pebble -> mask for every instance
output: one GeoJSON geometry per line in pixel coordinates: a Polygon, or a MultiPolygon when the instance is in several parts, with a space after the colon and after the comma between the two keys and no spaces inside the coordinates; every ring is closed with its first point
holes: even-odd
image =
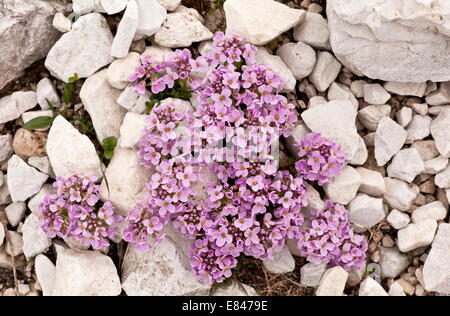
{"type": "Polygon", "coordinates": [[[321,280],[316,292],[316,296],[343,296],[346,282],[348,278],[348,274],[345,270],[338,266],[330,269],[325,272],[321,280]]]}
{"type": "Polygon", "coordinates": [[[380,259],[379,263],[381,268],[382,275],[387,278],[394,278],[398,277],[401,273],[407,269],[410,263],[407,256],[403,254],[396,248],[391,248],[379,247],[380,253],[380,259]]]}
{"type": "Polygon", "coordinates": [[[6,245],[5,250],[8,255],[13,256],[15,257],[20,255],[23,254],[23,242],[22,235],[19,233],[15,231],[10,231],[10,230],[7,232],[9,236],[10,242],[6,243],[6,245]]]}
{"type": "Polygon", "coordinates": [[[438,90],[430,94],[426,97],[426,103],[432,106],[436,106],[445,105],[450,103],[450,83],[448,82],[441,82],[438,90]]]}
{"type": "Polygon", "coordinates": [[[301,277],[300,282],[303,286],[317,288],[319,285],[323,275],[327,269],[327,265],[325,264],[319,264],[307,263],[301,267],[300,273],[301,277]]]}
{"type": "Polygon", "coordinates": [[[402,147],[405,143],[407,137],[407,133],[404,128],[399,125],[389,117],[385,117],[379,121],[375,136],[375,157],[377,161],[378,166],[384,166],[395,154],[399,152],[402,147]]]}
{"type": "Polygon", "coordinates": [[[316,52],[308,45],[299,41],[298,43],[287,43],[279,47],[277,51],[277,55],[280,56],[283,61],[291,71],[296,80],[301,80],[309,76],[312,72],[314,68],[316,61],[316,52]]]}
{"type": "Polygon", "coordinates": [[[396,117],[398,124],[402,127],[406,127],[411,121],[413,112],[411,108],[407,107],[403,107],[396,113],[396,117]]]}
{"type": "Polygon", "coordinates": [[[114,88],[122,90],[129,84],[129,77],[135,73],[135,69],[141,65],[141,61],[140,54],[134,52],[130,52],[126,57],[118,59],[111,63],[108,69],[106,77],[107,82],[114,88]]]}
{"type": "Polygon", "coordinates": [[[407,134],[408,132],[406,143],[410,144],[417,140],[421,140],[429,136],[430,134],[430,128],[432,120],[429,116],[414,115],[411,122],[410,123],[407,128],[407,134]]]}
{"type": "Polygon", "coordinates": [[[139,20],[139,13],[138,6],[135,0],[129,0],[124,14],[118,26],[117,31],[112,44],[111,51],[111,56],[119,58],[122,58],[127,56],[132,42],[135,35],[139,20]]]}
{"type": "Polygon", "coordinates": [[[417,150],[413,148],[410,148],[399,151],[394,157],[390,165],[388,166],[387,171],[389,177],[396,178],[410,183],[420,174],[425,171],[424,163],[419,154],[417,150]]]}
{"type": "Polygon", "coordinates": [[[355,108],[357,110],[359,106],[358,102],[353,94],[350,89],[346,86],[345,85],[334,82],[333,82],[328,90],[328,94],[327,96],[329,101],[336,100],[347,100],[351,102],[355,108]]]}
{"type": "Polygon", "coordinates": [[[227,285],[226,284],[222,284],[214,289],[211,295],[212,296],[226,296],[230,297],[245,296],[255,296],[257,295],[256,290],[252,287],[245,284],[243,284],[238,281],[232,281],[231,284],[227,285]]]}
{"type": "Polygon", "coordinates": [[[0,163],[5,161],[14,153],[12,144],[13,142],[13,138],[11,134],[7,134],[3,135],[0,135],[0,163]]]}
{"type": "Polygon", "coordinates": [[[410,96],[423,97],[427,88],[427,83],[423,82],[421,83],[415,83],[395,82],[386,82],[383,86],[385,90],[386,90],[391,93],[394,94],[402,96],[410,96]]]}
{"type": "Polygon", "coordinates": [[[385,219],[386,215],[384,210],[383,199],[379,198],[374,198],[364,194],[359,194],[348,204],[349,218],[350,222],[356,225],[360,228],[365,229],[369,229],[376,225],[385,219]]]}
{"type": "Polygon", "coordinates": [[[129,0],[100,0],[100,3],[101,5],[108,15],[112,15],[118,13],[122,11],[126,8],[128,1],[129,0]]]}
{"type": "Polygon", "coordinates": [[[328,52],[321,51],[317,53],[317,60],[313,71],[309,77],[310,82],[313,84],[318,91],[323,92],[327,90],[330,86],[332,82],[336,80],[341,70],[342,66],[335,58],[335,57],[328,52]]]}
{"type": "Polygon", "coordinates": [[[331,47],[329,42],[330,34],[328,28],[328,24],[326,19],[322,15],[315,13],[307,12],[304,21],[302,22],[294,28],[294,39],[299,42],[305,43],[317,49],[330,50],[331,47]]]}
{"type": "Polygon", "coordinates": [[[394,282],[391,286],[389,292],[389,296],[398,297],[402,297],[406,296],[406,295],[403,288],[398,282],[394,282]]]}
{"type": "Polygon", "coordinates": [[[271,273],[278,274],[288,273],[294,271],[295,267],[295,261],[287,246],[285,246],[282,250],[274,254],[273,258],[264,260],[263,261],[264,268],[271,273]]]}
{"type": "Polygon", "coordinates": [[[53,292],[56,268],[54,264],[50,260],[49,258],[44,255],[40,254],[35,258],[35,270],[38,281],[42,289],[43,296],[50,296],[53,292]]]}
{"type": "Polygon", "coordinates": [[[445,189],[450,189],[450,165],[448,165],[447,168],[442,171],[435,176],[435,184],[439,187],[445,189]]]}
{"type": "Polygon", "coordinates": [[[364,92],[364,101],[370,104],[377,105],[381,105],[386,104],[386,103],[391,97],[391,95],[379,84],[367,84],[363,86],[364,92]]]}
{"type": "Polygon", "coordinates": [[[418,186],[414,184],[409,184],[409,185],[405,182],[398,179],[385,178],[386,187],[386,191],[383,197],[385,201],[392,209],[396,209],[404,212],[409,210],[420,192],[418,186]]]}
{"type": "Polygon", "coordinates": [[[71,20],[64,16],[64,14],[60,12],[57,12],[54,17],[53,20],[52,24],[54,28],[63,33],[69,32],[70,31],[72,27],[72,23],[71,20]]]}
{"type": "Polygon", "coordinates": [[[447,158],[450,158],[450,136],[448,131],[450,130],[450,110],[441,111],[441,112],[437,118],[431,123],[431,133],[435,141],[436,147],[441,155],[447,158]]]}
{"type": "Polygon", "coordinates": [[[182,0],[158,0],[158,2],[168,10],[171,11],[173,11],[180,5],[181,1],[182,0]]]}
{"type": "Polygon", "coordinates": [[[138,8],[138,23],[136,31],[136,34],[140,35],[151,36],[158,31],[167,16],[167,10],[156,0],[136,0],[138,8]]]}
{"type": "Polygon", "coordinates": [[[431,219],[430,220],[426,220],[415,223],[410,224],[405,228],[398,231],[398,237],[397,244],[400,251],[405,253],[416,249],[422,247],[428,246],[432,244],[437,228],[437,222],[431,219]]]}
{"type": "Polygon", "coordinates": [[[449,159],[445,157],[441,156],[439,156],[439,157],[425,161],[424,164],[425,169],[424,172],[426,174],[434,175],[439,173],[444,170],[449,164],[449,159]]]}
{"type": "Polygon", "coordinates": [[[359,291],[358,295],[361,296],[388,296],[388,294],[381,285],[372,278],[368,277],[362,282],[361,282],[359,291]]]}
{"type": "Polygon", "coordinates": [[[73,0],[73,4],[72,9],[73,7],[73,12],[77,15],[83,15],[92,12],[94,9],[94,0],[73,0]]]}
{"type": "Polygon", "coordinates": [[[333,181],[325,184],[324,189],[328,197],[333,201],[340,204],[346,205],[355,198],[360,185],[360,175],[353,167],[345,166],[339,175],[335,177],[333,181]]]}
{"type": "Polygon", "coordinates": [[[5,209],[6,216],[10,225],[13,227],[15,227],[20,223],[24,216],[27,208],[25,203],[23,202],[18,202],[8,205],[5,209]]]}
{"type": "Polygon", "coordinates": [[[387,105],[369,105],[358,112],[358,118],[360,123],[364,125],[369,131],[374,132],[376,131],[379,123],[384,117],[388,117],[391,112],[391,106],[387,105]]]}
{"type": "Polygon", "coordinates": [[[447,209],[443,204],[443,203],[439,201],[435,201],[435,202],[430,203],[420,207],[414,210],[411,217],[413,222],[416,223],[427,220],[432,219],[437,220],[435,221],[440,221],[446,218],[447,214],[447,209]]]}
{"type": "Polygon", "coordinates": [[[384,179],[382,175],[378,172],[374,171],[361,167],[356,169],[360,176],[360,185],[358,190],[359,192],[367,194],[371,196],[378,197],[382,196],[386,191],[386,184],[384,179]]]}
{"type": "Polygon", "coordinates": [[[23,251],[26,258],[32,258],[39,254],[43,253],[52,245],[52,241],[41,228],[37,215],[32,214],[27,217],[24,223],[22,230],[23,236],[23,251]]]}

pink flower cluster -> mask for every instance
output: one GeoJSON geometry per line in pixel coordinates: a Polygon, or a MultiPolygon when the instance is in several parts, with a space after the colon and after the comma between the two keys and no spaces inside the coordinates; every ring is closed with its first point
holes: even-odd
{"type": "Polygon", "coordinates": [[[296,176],[285,170],[278,170],[277,159],[269,149],[277,142],[280,134],[289,135],[297,119],[294,108],[280,92],[284,82],[267,66],[255,62],[256,46],[242,43],[242,38],[234,32],[227,36],[217,32],[211,49],[204,55],[192,60],[188,51],[176,51],[168,70],[167,62],[146,64],[153,57],[143,56],[143,69],[138,67],[137,74],[144,73],[136,83],[140,91],[149,85],[152,93],[164,93],[164,89],[172,89],[167,84],[164,88],[159,81],[172,72],[178,73],[178,77],[171,74],[171,78],[180,78],[180,71],[197,98],[195,112],[180,111],[180,106],[172,101],[159,104],[148,118],[140,146],[139,155],[144,166],[155,171],[147,185],[147,201],[136,206],[127,218],[127,227],[124,231],[124,239],[144,251],[161,241],[165,234],[164,226],[170,223],[180,234],[193,241],[189,256],[193,271],[198,278],[208,283],[221,282],[231,276],[242,255],[266,260],[284,247],[287,239],[297,240],[301,251],[311,262],[322,262],[332,265],[340,264],[347,269],[362,265],[366,243],[351,231],[345,209],[327,203],[328,209],[313,213],[313,218],[306,216],[304,210],[308,203],[309,196],[305,180],[317,181],[318,186],[328,182],[340,172],[344,163],[344,154],[332,140],[312,134],[299,144],[300,154],[296,176]],[[207,192],[194,190],[204,181],[206,172],[217,178],[203,184],[207,192]],[[322,232],[313,232],[317,224],[324,226],[322,232]],[[327,240],[325,253],[320,246],[326,236],[327,240]],[[182,133],[178,132],[181,127],[185,127],[182,133]]]}
{"type": "Polygon", "coordinates": [[[108,238],[112,240],[119,229],[114,225],[122,221],[121,217],[114,214],[114,208],[109,201],[101,205],[99,198],[99,186],[95,184],[96,178],[92,177],[80,176],[75,175],[67,179],[58,177],[54,185],[56,190],[56,194],[46,196],[39,207],[39,219],[42,228],[50,238],[59,237],[64,238],[69,237],[73,237],[82,242],[83,246],[91,246],[95,249],[101,249],[109,246],[108,238]]]}
{"type": "Polygon", "coordinates": [[[344,166],[345,160],[345,155],[338,145],[332,140],[328,138],[324,138],[318,133],[310,133],[296,145],[299,147],[299,154],[300,160],[296,162],[295,166],[298,174],[304,177],[304,179],[312,181],[317,181],[320,186],[330,181],[339,174],[344,166]]]}
{"type": "Polygon", "coordinates": [[[354,266],[359,267],[363,265],[367,249],[367,245],[362,236],[354,234],[350,227],[348,216],[348,211],[342,206],[329,201],[325,201],[325,206],[323,210],[314,211],[308,219],[310,228],[300,232],[298,240],[298,247],[303,255],[311,262],[317,264],[326,263],[332,266],[341,266],[348,271],[354,266]]]}

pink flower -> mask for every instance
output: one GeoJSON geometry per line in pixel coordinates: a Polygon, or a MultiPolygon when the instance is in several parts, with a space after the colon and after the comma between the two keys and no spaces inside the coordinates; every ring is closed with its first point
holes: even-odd
{"type": "Polygon", "coordinates": [[[195,181],[197,180],[197,176],[193,173],[193,168],[189,166],[190,167],[186,167],[183,172],[178,172],[176,176],[176,178],[182,181],[182,185],[187,188],[190,186],[191,182],[195,181]]]}
{"type": "Polygon", "coordinates": [[[159,213],[161,216],[165,216],[168,213],[172,214],[175,210],[175,206],[172,203],[172,201],[170,197],[168,197],[163,200],[158,200],[157,199],[156,204],[159,208],[160,206],[159,213]]]}
{"type": "Polygon", "coordinates": [[[246,183],[252,188],[252,190],[256,192],[263,189],[264,188],[264,184],[263,180],[264,180],[263,176],[259,175],[258,176],[252,177],[247,179],[246,183]]]}
{"type": "Polygon", "coordinates": [[[230,97],[231,96],[231,92],[229,89],[225,89],[219,94],[216,93],[211,96],[212,99],[218,107],[219,106],[230,107],[232,103],[232,101],[230,97]]]}
{"type": "Polygon", "coordinates": [[[162,123],[158,125],[158,130],[162,133],[161,135],[161,139],[165,142],[176,139],[177,136],[175,130],[174,132],[175,127],[175,123],[174,122],[170,122],[166,124],[164,124],[162,123]]]}
{"type": "Polygon", "coordinates": [[[260,242],[260,238],[258,236],[259,231],[260,233],[260,228],[258,227],[256,227],[252,229],[247,229],[244,234],[245,238],[246,236],[245,245],[248,246],[249,246],[253,244],[257,244],[260,242]]]}

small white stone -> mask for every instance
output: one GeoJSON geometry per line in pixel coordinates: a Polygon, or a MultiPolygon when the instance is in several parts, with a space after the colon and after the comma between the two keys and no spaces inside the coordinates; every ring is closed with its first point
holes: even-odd
{"type": "Polygon", "coordinates": [[[285,246],[282,250],[274,254],[273,257],[274,258],[263,260],[263,264],[266,269],[271,273],[278,274],[288,273],[294,271],[295,267],[295,263],[294,259],[287,246],[285,246]]]}
{"type": "Polygon", "coordinates": [[[5,208],[6,217],[7,217],[9,223],[12,227],[16,227],[24,217],[26,210],[26,204],[23,202],[18,202],[16,203],[10,204],[9,206],[5,208]]]}
{"type": "Polygon", "coordinates": [[[132,42],[135,35],[138,24],[139,18],[139,12],[137,4],[135,0],[129,0],[127,7],[120,23],[113,41],[111,51],[111,56],[115,57],[120,58],[126,57],[128,53],[132,42]]]}
{"type": "Polygon", "coordinates": [[[55,282],[52,296],[118,296],[122,291],[119,277],[115,266],[111,258],[98,252],[81,250],[77,251],[71,250],[65,250],[58,253],[55,273],[55,282]]]}
{"type": "Polygon", "coordinates": [[[352,81],[350,88],[354,94],[356,98],[363,98],[364,96],[364,86],[369,83],[368,82],[364,80],[354,80],[356,81],[352,81]]]}
{"type": "Polygon", "coordinates": [[[305,19],[305,11],[302,10],[292,9],[285,5],[273,0],[248,0],[244,1],[238,0],[227,0],[224,4],[224,8],[226,16],[227,33],[233,30],[241,34],[247,42],[257,45],[264,45],[276,38],[283,33],[294,27],[305,19]]]}
{"type": "Polygon", "coordinates": [[[73,7],[73,12],[78,15],[83,15],[92,12],[94,9],[94,0],[73,0],[72,2],[73,4],[72,9],[73,7]]]}
{"type": "Polygon", "coordinates": [[[385,104],[391,97],[391,95],[379,84],[366,84],[364,87],[364,101],[370,104],[379,105],[385,104]]]}
{"type": "Polygon", "coordinates": [[[418,248],[428,246],[432,244],[437,228],[437,222],[431,219],[410,224],[405,228],[398,231],[398,238],[397,243],[398,247],[401,251],[405,253],[413,250],[418,248]]]}
{"type": "Polygon", "coordinates": [[[411,122],[410,123],[407,128],[407,134],[408,132],[406,143],[410,144],[417,140],[421,140],[429,136],[430,135],[431,117],[427,116],[414,115],[411,122]]]}
{"type": "MultiPolygon", "coordinates": [[[[22,114],[22,119],[24,123],[25,124],[31,120],[38,117],[53,117],[53,111],[49,110],[45,110],[47,111],[32,111],[26,112],[22,114]]],[[[51,127],[49,126],[45,128],[35,129],[38,131],[45,131],[49,129],[51,127]]]]}
{"type": "Polygon", "coordinates": [[[434,175],[442,171],[447,167],[449,163],[449,159],[445,157],[441,156],[439,156],[439,157],[425,161],[424,164],[425,169],[424,173],[434,175]]]}
{"type": "Polygon", "coordinates": [[[10,95],[0,99],[0,124],[2,124],[16,119],[21,115],[18,113],[17,106],[17,100],[10,95]]]}
{"type": "Polygon", "coordinates": [[[413,112],[411,108],[407,107],[402,107],[396,114],[397,121],[400,126],[405,127],[411,122],[412,118],[412,114],[413,112]]]}
{"type": "Polygon", "coordinates": [[[69,32],[70,31],[72,27],[72,23],[71,20],[66,17],[63,13],[59,12],[57,12],[54,17],[52,24],[54,28],[63,33],[69,32]]]}
{"type": "Polygon", "coordinates": [[[399,125],[389,117],[385,117],[379,121],[375,136],[375,157],[377,161],[378,166],[384,166],[396,153],[400,151],[406,140],[407,136],[407,132],[399,125]]]}
{"type": "Polygon", "coordinates": [[[37,216],[31,213],[26,219],[22,229],[23,235],[23,252],[27,258],[32,258],[39,254],[43,253],[52,245],[52,241],[46,234],[42,229],[37,216]]]}
{"type": "Polygon", "coordinates": [[[199,42],[211,39],[213,37],[213,33],[209,29],[205,27],[199,19],[199,15],[197,11],[191,8],[180,10],[180,6],[174,13],[169,13],[161,28],[155,33],[155,40],[160,46],[172,48],[187,47],[191,45],[195,42],[199,42]]]}
{"type": "Polygon", "coordinates": [[[418,186],[414,184],[409,184],[405,182],[398,179],[394,179],[386,177],[385,179],[386,187],[386,191],[383,197],[385,201],[391,208],[396,209],[400,211],[407,211],[411,208],[412,204],[420,192],[420,190],[418,186]]]}
{"type": "Polygon", "coordinates": [[[3,225],[0,221],[0,248],[2,247],[5,237],[5,230],[3,225]]]}
{"type": "Polygon", "coordinates": [[[301,275],[301,279],[300,283],[304,286],[317,288],[319,285],[323,275],[326,271],[327,269],[327,265],[325,264],[318,264],[308,263],[301,267],[300,273],[301,275]]]}
{"type": "Polygon", "coordinates": [[[98,140],[102,143],[105,138],[110,137],[119,137],[119,130],[126,112],[124,108],[119,105],[116,101],[120,94],[120,90],[115,89],[110,86],[106,80],[108,71],[105,69],[88,78],[83,85],[80,92],[80,97],[86,110],[90,115],[98,140]]]}
{"type": "Polygon", "coordinates": [[[28,161],[28,164],[33,167],[46,174],[52,177],[52,178],[56,178],[53,171],[48,157],[44,156],[45,157],[30,157],[28,161]]]}
{"type": "Polygon", "coordinates": [[[46,146],[48,156],[56,176],[69,177],[75,174],[80,174],[88,176],[95,176],[99,179],[102,178],[101,163],[94,146],[87,136],[80,134],[62,115],[55,118],[50,130],[46,146]]]}
{"type": "Polygon", "coordinates": [[[439,221],[445,219],[447,215],[447,209],[443,204],[443,203],[439,201],[435,201],[435,202],[430,203],[420,207],[414,210],[411,217],[413,222],[417,223],[421,221],[432,219],[439,221]]]}
{"type": "Polygon", "coordinates": [[[436,106],[445,105],[450,103],[450,83],[448,82],[443,82],[441,83],[440,84],[440,88],[426,97],[426,103],[432,106],[436,106]]]}
{"type": "Polygon", "coordinates": [[[356,169],[360,176],[360,180],[361,184],[358,190],[359,192],[368,194],[369,195],[377,197],[382,196],[386,191],[386,185],[383,176],[378,172],[370,170],[365,168],[360,167],[356,169]]]}
{"type": "Polygon", "coordinates": [[[128,1],[129,0],[100,0],[100,2],[102,6],[108,15],[112,15],[118,13],[122,11],[126,8],[128,1]]]}
{"type": "Polygon", "coordinates": [[[421,104],[415,103],[411,106],[414,111],[420,115],[424,116],[428,114],[428,105],[425,103],[421,104]]]}
{"type": "Polygon", "coordinates": [[[349,214],[349,218],[350,222],[356,225],[360,228],[365,229],[369,229],[382,221],[386,216],[383,203],[383,199],[370,197],[364,194],[358,194],[350,203],[348,207],[349,214]]]}
{"type": "Polygon", "coordinates": [[[0,135],[0,163],[6,160],[11,156],[14,151],[12,146],[13,138],[11,134],[6,134],[4,135],[0,135]]]}
{"type": "Polygon", "coordinates": [[[427,87],[427,83],[423,82],[424,83],[415,83],[393,82],[386,82],[383,86],[387,91],[393,94],[395,94],[403,96],[411,96],[422,97],[425,95],[425,91],[427,87]]]}
{"type": "Polygon", "coordinates": [[[118,142],[118,146],[125,148],[136,149],[139,143],[142,138],[142,131],[145,127],[146,123],[146,116],[130,112],[125,115],[125,117],[122,125],[120,129],[120,134],[121,136],[118,142]]]}
{"type": "Polygon", "coordinates": [[[37,280],[42,288],[43,296],[49,296],[52,294],[54,285],[56,268],[55,266],[45,255],[39,254],[35,259],[35,269],[37,280]]]}
{"type": "Polygon", "coordinates": [[[369,105],[358,112],[358,118],[360,123],[364,125],[369,131],[374,132],[376,131],[379,123],[384,117],[388,117],[391,112],[391,106],[387,105],[369,105]]]}
{"type": "Polygon", "coordinates": [[[26,201],[30,197],[39,192],[39,191],[48,178],[48,175],[40,172],[26,164],[20,157],[14,155],[8,162],[8,183],[9,189],[13,202],[17,202],[26,201]]]}
{"type": "Polygon", "coordinates": [[[44,78],[39,81],[36,91],[38,102],[42,110],[49,110],[50,108],[48,101],[52,104],[53,107],[57,108],[61,108],[61,102],[59,96],[55,87],[52,82],[49,78],[44,78]]]}
{"type": "Polygon", "coordinates": [[[308,45],[304,43],[298,42],[300,43],[287,43],[279,47],[277,51],[277,55],[280,56],[283,61],[291,71],[294,75],[295,79],[300,80],[309,76],[313,70],[316,62],[316,54],[314,50],[308,45]]]}
{"type": "Polygon", "coordinates": [[[362,297],[367,296],[371,297],[382,296],[388,296],[388,294],[380,284],[376,282],[373,278],[369,277],[368,276],[360,285],[360,287],[358,295],[362,297]]]}
{"type": "Polygon", "coordinates": [[[34,196],[30,200],[28,203],[28,207],[32,213],[37,214],[39,209],[39,205],[47,195],[49,195],[56,194],[56,190],[53,186],[52,184],[45,184],[39,192],[39,193],[34,196]]]}
{"type": "Polygon", "coordinates": [[[107,72],[106,79],[110,85],[114,88],[123,90],[129,83],[129,78],[134,74],[137,67],[141,65],[141,58],[139,54],[135,52],[130,52],[126,57],[118,59],[111,63],[109,67],[107,72]]]}
{"type": "Polygon", "coordinates": [[[342,84],[337,83],[333,82],[330,87],[329,87],[327,96],[329,101],[336,100],[347,100],[351,102],[354,106],[356,110],[357,110],[359,106],[358,102],[353,94],[349,88],[342,84]]]}
{"type": "Polygon", "coordinates": [[[127,110],[130,111],[133,109],[136,104],[139,97],[139,96],[135,91],[135,86],[131,84],[125,88],[117,99],[117,103],[127,110]]]}
{"type": "Polygon", "coordinates": [[[426,161],[435,158],[439,156],[439,152],[437,149],[433,140],[425,140],[421,141],[417,141],[412,144],[410,148],[416,148],[423,161],[426,161]]]}
{"type": "Polygon", "coordinates": [[[388,166],[387,171],[389,177],[396,178],[403,180],[410,183],[414,180],[416,176],[422,173],[425,169],[424,164],[417,150],[413,148],[410,148],[399,151],[394,157],[390,165],[388,166]]]}
{"type": "Polygon", "coordinates": [[[329,33],[327,20],[320,14],[307,12],[306,15],[305,20],[295,27],[293,36],[296,41],[305,43],[317,49],[322,49],[329,50],[331,47],[329,41],[330,33],[329,33]]]}
{"type": "Polygon", "coordinates": [[[435,184],[440,188],[446,189],[450,189],[450,165],[448,165],[446,169],[439,173],[435,176],[435,184]]]}
{"type": "Polygon", "coordinates": [[[398,230],[406,227],[410,222],[411,221],[408,215],[409,214],[403,213],[395,209],[390,212],[387,218],[388,223],[395,229],[398,230]]]}
{"type": "Polygon", "coordinates": [[[10,230],[7,232],[9,236],[10,242],[7,243],[5,249],[6,253],[10,255],[15,257],[20,255],[23,254],[23,240],[21,234],[15,231],[10,231],[10,230]]]}
{"type": "Polygon", "coordinates": [[[156,0],[137,0],[137,3],[139,12],[138,25],[136,30],[136,34],[148,36],[151,36],[158,31],[167,16],[167,10],[156,0]]]}
{"type": "Polygon", "coordinates": [[[394,278],[398,277],[401,273],[407,269],[410,263],[407,256],[401,253],[396,247],[392,248],[379,247],[380,253],[380,262],[379,262],[381,269],[382,276],[389,278],[394,278]]]}
{"type": "Polygon", "coordinates": [[[256,60],[258,63],[268,65],[274,72],[278,74],[285,83],[283,87],[283,92],[291,92],[295,89],[296,81],[294,76],[286,64],[282,60],[279,56],[270,54],[268,50],[264,47],[257,47],[256,60]]]}
{"type": "Polygon", "coordinates": [[[325,272],[321,280],[316,292],[316,296],[343,296],[345,287],[348,277],[348,273],[342,268],[338,266],[330,269],[325,272]]]}
{"type": "Polygon", "coordinates": [[[180,5],[181,1],[182,0],[158,0],[158,2],[168,10],[170,11],[174,11],[180,5]]]}
{"type": "Polygon", "coordinates": [[[388,291],[389,296],[398,297],[402,297],[406,296],[406,295],[403,288],[398,282],[394,282],[391,286],[389,292],[388,291]]]}
{"type": "Polygon", "coordinates": [[[353,199],[354,199],[356,195],[360,185],[360,176],[358,172],[353,168],[349,166],[346,166],[337,177],[335,177],[333,181],[325,184],[324,188],[327,195],[334,202],[346,205],[353,199]]]}
{"type": "Polygon", "coordinates": [[[431,127],[431,133],[435,141],[437,148],[441,154],[445,157],[450,158],[450,132],[449,134],[450,128],[450,110],[441,111],[441,112],[437,118],[432,122],[431,127]]]}
{"type": "Polygon", "coordinates": [[[342,65],[336,60],[334,56],[327,52],[321,51],[317,55],[317,59],[316,64],[313,71],[309,77],[310,82],[315,86],[318,91],[323,92],[327,90],[331,84],[338,76],[342,67],[342,65]]]}

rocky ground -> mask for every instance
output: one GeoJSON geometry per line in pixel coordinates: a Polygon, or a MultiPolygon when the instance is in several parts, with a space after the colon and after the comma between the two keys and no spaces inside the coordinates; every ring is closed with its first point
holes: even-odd
{"type": "Polygon", "coordinates": [[[0,3],[0,263],[0,296],[73,295],[284,295],[417,296],[450,295],[450,227],[448,214],[450,197],[450,40],[449,15],[444,4],[430,5],[428,1],[373,0],[369,6],[356,0],[284,0],[201,0],[72,0],[36,0],[32,2],[6,0],[0,3]],[[312,264],[297,256],[296,247],[286,247],[276,258],[265,261],[246,259],[230,282],[212,288],[195,280],[187,265],[187,242],[172,235],[151,252],[137,252],[120,239],[102,252],[83,250],[75,240],[50,240],[41,229],[37,219],[38,206],[44,196],[51,193],[55,176],[90,173],[109,179],[102,186],[102,198],[110,200],[123,216],[133,206],[150,175],[138,163],[136,147],[143,124],[145,101],[129,93],[128,76],[139,63],[139,55],[152,45],[167,49],[191,47],[200,54],[215,31],[236,29],[250,42],[258,46],[258,61],[272,66],[286,82],[284,92],[297,107],[300,119],[292,136],[282,140],[283,158],[296,155],[292,144],[311,131],[334,138],[345,152],[348,164],[340,175],[315,196],[317,204],[328,198],[347,207],[353,227],[368,239],[367,265],[358,271],[345,272],[341,269],[312,264]],[[52,125],[33,132],[21,127],[36,116],[57,116],[52,125]],[[102,139],[113,136],[120,140],[111,161],[103,156],[102,139]]]}

